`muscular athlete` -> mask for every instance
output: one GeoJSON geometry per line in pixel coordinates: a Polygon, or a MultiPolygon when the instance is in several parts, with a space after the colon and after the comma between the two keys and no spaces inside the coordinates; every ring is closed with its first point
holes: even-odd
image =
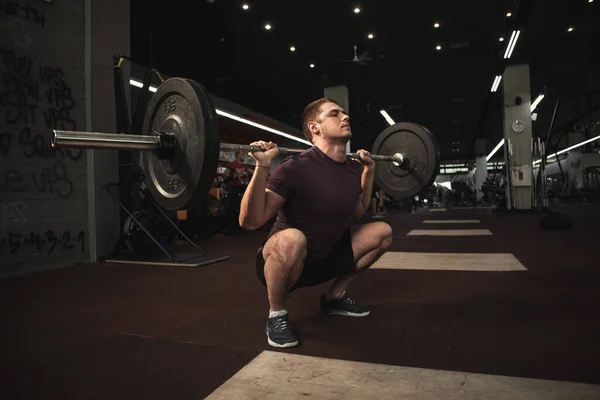
{"type": "Polygon", "coordinates": [[[346,291],[353,278],[373,264],[392,243],[392,228],[384,222],[376,222],[350,227],[351,218],[360,218],[370,205],[375,165],[368,151],[358,150],[359,161],[346,157],[346,144],[352,137],[348,114],[337,104],[325,97],[308,104],[302,115],[303,134],[315,145],[307,150],[285,158],[269,175],[273,161],[279,153],[277,145],[271,142],[257,141],[250,145],[259,146],[263,151],[249,154],[256,160],[256,168],[242,200],[239,222],[244,229],[257,229],[277,215],[277,219],[267,239],[257,251],[256,264],[258,278],[266,286],[270,308],[266,326],[268,342],[273,347],[290,347],[298,345],[298,339],[289,325],[289,317],[285,307],[285,301],[288,293],[301,287],[313,286],[335,279],[327,293],[321,296],[320,307],[323,313],[359,317],[368,316],[370,309],[357,304],[346,295],[346,291]]]}

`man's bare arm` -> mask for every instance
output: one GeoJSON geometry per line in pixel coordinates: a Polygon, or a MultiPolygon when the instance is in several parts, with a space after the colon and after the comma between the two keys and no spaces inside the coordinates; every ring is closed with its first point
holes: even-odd
{"type": "Polygon", "coordinates": [[[357,203],[353,215],[356,219],[360,219],[366,210],[369,208],[372,192],[374,176],[374,166],[369,167],[365,166],[362,173],[361,182],[362,192],[357,200],[357,203]]]}
{"type": "Polygon", "coordinates": [[[285,201],[283,197],[272,191],[266,188],[266,184],[269,170],[268,168],[257,167],[247,188],[242,199],[240,208],[239,223],[242,228],[250,230],[258,229],[277,214],[282,207],[285,201]]]}

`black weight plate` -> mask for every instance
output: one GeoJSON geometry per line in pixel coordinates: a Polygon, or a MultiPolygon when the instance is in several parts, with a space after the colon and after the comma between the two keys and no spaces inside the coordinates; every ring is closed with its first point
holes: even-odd
{"type": "Polygon", "coordinates": [[[400,153],[404,156],[404,162],[400,167],[389,161],[376,161],[375,176],[375,184],[389,196],[405,198],[414,196],[433,183],[439,171],[440,160],[439,147],[433,135],[429,130],[419,124],[408,122],[399,122],[384,129],[376,139],[372,149],[372,154],[389,155],[400,153]]]}
{"type": "Polygon", "coordinates": [[[151,100],[145,117],[143,131],[150,135],[159,132],[163,132],[174,135],[176,140],[174,155],[169,159],[159,159],[151,152],[142,152],[142,162],[147,185],[155,201],[165,210],[177,210],[185,208],[189,203],[191,208],[205,200],[217,169],[220,145],[216,111],[208,93],[200,84],[192,80],[181,78],[170,78],[161,84],[151,100]]]}

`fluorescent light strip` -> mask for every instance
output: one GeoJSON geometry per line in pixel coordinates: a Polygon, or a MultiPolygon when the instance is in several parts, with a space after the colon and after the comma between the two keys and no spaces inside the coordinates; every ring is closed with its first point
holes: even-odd
{"type": "Polygon", "coordinates": [[[384,109],[380,110],[381,115],[385,118],[389,125],[394,125],[395,123],[395,122],[389,115],[384,109]]]}
{"type": "Polygon", "coordinates": [[[542,94],[537,97],[537,98],[531,105],[530,111],[533,112],[542,100],[543,100],[545,96],[546,95],[542,94]]]}
{"type": "MultiPolygon", "coordinates": [[[[600,135],[596,136],[596,137],[586,140],[574,145],[547,156],[547,159],[557,157],[557,156],[569,151],[587,144],[599,139],[600,139],[600,135]]],[[[533,165],[537,165],[537,164],[541,163],[541,159],[534,162],[533,161],[533,165]]]]}
{"type": "Polygon", "coordinates": [[[502,79],[502,77],[501,75],[497,75],[495,79],[491,89],[491,92],[496,92],[502,79]]]}
{"type": "Polygon", "coordinates": [[[229,113],[222,110],[216,109],[217,114],[254,127],[273,133],[277,135],[285,137],[299,142],[310,146],[314,145],[308,141],[289,134],[266,126],[237,116],[229,113]]]}
{"type": "Polygon", "coordinates": [[[497,145],[490,153],[486,158],[486,161],[489,161],[498,150],[504,145],[505,141],[503,138],[497,145]]]}
{"type": "Polygon", "coordinates": [[[508,54],[509,52],[515,37],[516,33],[516,31],[513,31],[510,39],[507,45],[506,50],[504,55],[504,59],[508,58],[508,54]]]}
{"type": "MultiPolygon", "coordinates": [[[[143,82],[138,81],[133,79],[130,79],[130,85],[140,88],[143,88],[143,82]]],[[[149,87],[149,91],[154,92],[158,91],[157,90],[157,87],[150,85],[149,87]]]]}
{"type": "MultiPolygon", "coordinates": [[[[272,133],[281,136],[291,139],[310,146],[314,145],[310,142],[287,133],[274,129],[266,126],[226,112],[219,109],[216,109],[217,114],[237,121],[272,133]]],[[[130,78],[130,84],[135,87],[142,88],[144,83],[130,78]]],[[[148,89],[152,92],[156,92],[157,88],[151,85],[148,89]]]]}
{"type": "Polygon", "coordinates": [[[496,85],[498,80],[498,76],[496,76],[494,80],[491,88],[491,92],[495,92],[496,85]]]}
{"type": "Polygon", "coordinates": [[[512,35],[511,33],[511,38],[508,44],[504,55],[504,59],[506,59],[510,58],[515,47],[520,34],[520,30],[516,31],[513,31],[512,35]]]}
{"type": "Polygon", "coordinates": [[[508,55],[508,57],[509,59],[512,55],[514,49],[516,45],[516,43],[519,37],[520,33],[520,31],[516,31],[516,35],[514,40],[512,46],[508,55]]]}

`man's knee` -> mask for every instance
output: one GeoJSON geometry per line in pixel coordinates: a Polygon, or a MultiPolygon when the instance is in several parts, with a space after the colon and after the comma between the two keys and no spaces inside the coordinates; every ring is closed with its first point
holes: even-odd
{"type": "Polygon", "coordinates": [[[263,256],[265,260],[270,257],[275,257],[282,266],[293,266],[302,261],[306,258],[307,246],[307,241],[305,235],[299,230],[291,228],[279,232],[272,236],[263,249],[263,256]]]}

